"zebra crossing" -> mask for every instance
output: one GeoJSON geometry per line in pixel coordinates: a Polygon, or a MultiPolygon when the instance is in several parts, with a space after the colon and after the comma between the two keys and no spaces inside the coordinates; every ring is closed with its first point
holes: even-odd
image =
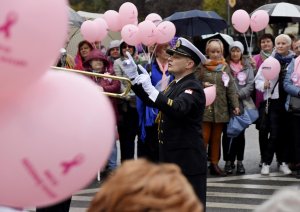
{"type": "MultiPolygon", "coordinates": [[[[268,176],[263,176],[259,174],[252,174],[240,176],[233,176],[213,178],[208,178],[207,185],[207,212],[225,212],[229,211],[233,212],[238,211],[246,212],[254,210],[259,205],[270,198],[275,191],[286,186],[298,185],[300,181],[291,176],[286,176],[280,173],[273,173],[268,176]]],[[[90,188],[82,190],[75,194],[72,198],[72,200],[70,212],[84,212],[88,207],[90,202],[97,191],[98,191],[99,183],[95,183],[90,188]]]]}

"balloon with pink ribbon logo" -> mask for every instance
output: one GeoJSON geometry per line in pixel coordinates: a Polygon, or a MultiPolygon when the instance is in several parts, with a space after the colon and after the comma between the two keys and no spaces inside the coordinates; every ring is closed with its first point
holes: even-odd
{"type": "Polygon", "coordinates": [[[144,45],[149,46],[155,44],[157,39],[157,31],[156,26],[152,21],[146,20],[138,24],[139,32],[139,36],[141,41],[144,45]]]}
{"type": "Polygon", "coordinates": [[[140,42],[139,28],[135,25],[131,24],[127,24],[129,25],[126,25],[122,28],[121,33],[122,38],[126,43],[134,46],[140,43],[141,41],[140,42]]]}
{"type": "Polygon", "coordinates": [[[269,22],[269,13],[264,10],[256,10],[251,16],[250,22],[250,26],[253,32],[257,32],[262,30],[266,28],[269,22]]]}
{"type": "Polygon", "coordinates": [[[89,184],[95,177],[97,173],[106,162],[111,150],[115,136],[115,120],[112,108],[108,98],[101,93],[98,86],[84,76],[66,72],[50,71],[17,99],[13,102],[1,102],[0,138],[2,146],[0,150],[1,160],[0,159],[1,175],[0,185],[1,191],[0,205],[4,205],[16,207],[30,207],[50,205],[63,200],[89,184]]]}
{"type": "Polygon", "coordinates": [[[129,2],[126,2],[122,4],[119,9],[119,13],[121,20],[121,25],[124,26],[128,24],[135,24],[138,19],[138,11],[136,7],[133,3],[129,2]]]}
{"type": "Polygon", "coordinates": [[[216,87],[217,86],[213,85],[212,86],[204,88],[204,90],[206,101],[206,106],[207,106],[211,105],[214,101],[216,97],[216,87]]]}
{"type": "Polygon", "coordinates": [[[25,1],[11,0],[2,0],[0,10],[0,83],[1,87],[0,94],[0,98],[8,97],[13,98],[20,94],[32,83],[37,80],[45,73],[49,66],[53,65],[59,56],[59,51],[64,45],[67,35],[68,25],[67,0],[47,0],[41,1],[29,0],[25,1]]]}
{"type": "Polygon", "coordinates": [[[152,21],[156,26],[161,22],[162,22],[162,17],[156,13],[151,13],[147,15],[145,19],[146,20],[152,21]]]}
{"type": "Polygon", "coordinates": [[[107,23],[108,27],[111,31],[120,31],[122,29],[120,16],[118,12],[113,10],[109,10],[105,12],[103,16],[107,23]]]}
{"type": "Polygon", "coordinates": [[[280,72],[281,67],[279,61],[273,57],[268,57],[262,64],[260,67],[260,68],[265,79],[270,80],[272,80],[278,77],[280,72]]]}
{"type": "Polygon", "coordinates": [[[157,27],[157,43],[160,44],[168,42],[172,40],[175,35],[176,31],[176,29],[175,25],[171,22],[167,21],[162,21],[157,27]]]}
{"type": "Polygon", "coordinates": [[[233,27],[239,32],[241,33],[245,33],[248,29],[250,25],[250,17],[248,13],[244,10],[241,9],[237,10],[232,14],[232,19],[231,17],[233,27]]]}

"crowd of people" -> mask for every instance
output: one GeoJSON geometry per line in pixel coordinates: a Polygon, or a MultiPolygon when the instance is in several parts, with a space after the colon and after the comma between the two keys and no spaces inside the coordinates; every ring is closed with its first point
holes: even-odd
{"type": "MultiPolygon", "coordinates": [[[[260,156],[258,160],[262,175],[268,175],[273,158],[275,153],[280,173],[288,175],[295,171],[295,178],[300,178],[300,136],[297,131],[300,124],[300,113],[292,112],[289,108],[289,103],[292,97],[300,98],[300,85],[296,82],[300,76],[295,73],[300,67],[300,61],[295,59],[300,55],[300,40],[281,33],[275,38],[270,34],[263,34],[258,41],[260,52],[252,57],[245,54],[245,46],[239,41],[235,41],[229,45],[229,56],[224,56],[224,45],[220,39],[211,39],[206,43],[205,56],[191,42],[184,38],[178,38],[176,45],[172,42],[145,47],[145,51],[140,54],[137,47],[128,44],[124,41],[112,40],[105,53],[87,41],[83,41],[78,44],[78,51],[73,63],[68,54],[68,63],[59,60],[57,65],[91,72],[130,78],[132,85],[132,91],[122,99],[110,99],[115,110],[118,136],[120,144],[121,163],[127,164],[121,170],[117,170],[114,177],[120,175],[119,179],[107,179],[107,185],[114,186],[123,182],[128,186],[134,171],[142,178],[141,170],[131,169],[127,161],[134,158],[135,144],[137,138],[137,154],[139,158],[144,158],[153,163],[164,162],[177,164],[191,185],[202,206],[192,204],[184,207],[196,207],[198,211],[205,210],[207,166],[211,175],[223,177],[234,173],[241,175],[247,173],[247,168],[243,164],[246,138],[244,128],[237,137],[231,138],[227,133],[227,124],[231,117],[243,114],[246,104],[254,104],[259,112],[259,117],[255,123],[258,131],[259,137],[260,156]],[[268,57],[272,57],[279,61],[281,69],[278,77],[271,80],[265,79],[261,66],[268,57]],[[216,99],[211,105],[205,106],[205,98],[203,89],[212,85],[216,86],[216,99]],[[225,163],[224,169],[219,166],[222,152],[225,163]],[[126,166],[130,172],[126,172],[126,166]]],[[[129,200],[118,202],[118,198],[123,198],[121,195],[109,200],[106,195],[112,196],[114,191],[109,188],[96,195],[91,206],[99,211],[112,211],[116,208],[132,204],[138,207],[146,207],[150,210],[151,206],[142,201],[140,205],[129,200]]],[[[92,76],[92,80],[99,85],[99,89],[106,92],[120,93],[124,91],[126,85],[122,82],[108,78],[101,78],[92,76]]],[[[111,173],[117,168],[117,148],[115,144],[104,172],[111,173]]],[[[158,207],[165,207],[165,203],[150,198],[150,202],[156,202],[158,207]]],[[[137,195],[141,192],[140,187],[125,188],[129,190],[136,189],[137,195]]],[[[178,173],[176,167],[170,167],[170,172],[178,173]]],[[[164,172],[156,167],[159,175],[164,172]]],[[[143,161],[143,168],[149,166],[143,161]]],[[[177,201],[172,199],[172,203],[177,201]]]]}

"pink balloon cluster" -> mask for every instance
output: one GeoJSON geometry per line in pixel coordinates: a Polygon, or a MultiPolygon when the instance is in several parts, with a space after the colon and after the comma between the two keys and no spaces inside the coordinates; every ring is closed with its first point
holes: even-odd
{"type": "Polygon", "coordinates": [[[106,22],[103,18],[98,18],[92,21],[90,20],[85,21],[81,26],[81,34],[83,35],[84,39],[92,43],[103,40],[106,36],[108,32],[108,26],[106,22]]]}
{"type": "Polygon", "coordinates": [[[14,98],[21,93],[35,81],[38,80],[55,61],[59,54],[59,50],[64,44],[66,38],[68,27],[68,17],[65,0],[50,0],[40,1],[30,0],[26,1],[10,0],[2,0],[0,10],[0,82],[1,88],[0,93],[1,105],[4,98],[14,98]],[[55,10],[55,15],[52,14],[55,10]]]}
{"type": "Polygon", "coordinates": [[[2,0],[3,3],[0,8],[0,77],[1,85],[0,96],[1,100],[0,113],[0,138],[1,144],[0,153],[1,157],[0,204],[20,208],[50,205],[63,200],[88,184],[105,162],[110,153],[115,133],[115,120],[109,100],[99,92],[99,87],[86,77],[76,74],[48,70],[50,65],[54,64],[65,41],[68,26],[67,1],[63,0],[45,0],[41,1],[31,0],[22,1],[14,0],[2,0]]]}
{"type": "Polygon", "coordinates": [[[123,28],[122,27],[128,24],[137,24],[138,20],[138,12],[136,7],[133,3],[129,2],[124,2],[120,7],[118,12],[114,10],[109,10],[104,13],[103,18],[98,18],[93,21],[89,20],[84,22],[81,27],[81,32],[85,40],[87,40],[92,43],[97,41],[101,41],[102,40],[107,36],[108,30],[115,31],[119,31],[123,28]]]}
{"type": "Polygon", "coordinates": [[[250,27],[253,32],[257,32],[262,30],[265,29],[269,22],[269,14],[264,10],[258,10],[254,12],[251,16],[250,18],[249,14],[244,10],[240,9],[234,12],[232,16],[232,24],[235,29],[239,32],[241,33],[245,33],[249,28],[250,27]]]}
{"type": "Polygon", "coordinates": [[[128,2],[124,2],[120,7],[118,12],[114,10],[109,10],[105,12],[103,17],[106,21],[108,26],[108,29],[112,31],[119,31],[123,28],[122,27],[128,24],[134,24],[136,25],[138,21],[138,12],[136,6],[132,3],[128,2]]]}
{"type": "Polygon", "coordinates": [[[121,35],[123,40],[127,43],[131,45],[136,45],[140,43],[143,43],[144,45],[148,46],[152,45],[156,43],[160,44],[168,42],[175,36],[176,30],[175,26],[172,22],[166,21],[161,22],[156,26],[154,22],[148,19],[140,23],[136,26],[132,24],[126,25],[122,28],[121,35]]]}

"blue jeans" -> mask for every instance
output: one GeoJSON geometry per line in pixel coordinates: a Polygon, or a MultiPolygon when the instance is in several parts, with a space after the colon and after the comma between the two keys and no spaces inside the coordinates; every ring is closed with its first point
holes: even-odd
{"type": "Polygon", "coordinates": [[[111,171],[117,168],[117,146],[115,141],[114,143],[111,154],[108,161],[108,170],[111,171]]]}

